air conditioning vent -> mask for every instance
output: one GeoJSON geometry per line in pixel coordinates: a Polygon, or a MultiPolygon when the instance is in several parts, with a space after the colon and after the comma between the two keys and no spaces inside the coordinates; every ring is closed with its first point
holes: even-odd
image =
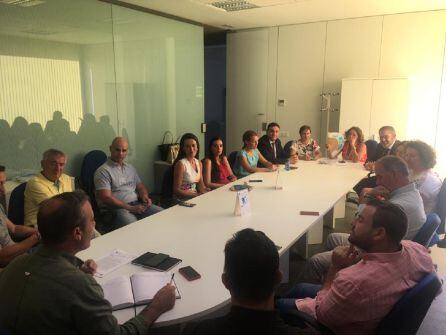
{"type": "Polygon", "coordinates": [[[256,8],[258,8],[258,6],[247,1],[239,0],[228,0],[224,1],[219,1],[211,3],[210,5],[220,9],[222,9],[229,12],[232,11],[238,11],[256,8]]]}

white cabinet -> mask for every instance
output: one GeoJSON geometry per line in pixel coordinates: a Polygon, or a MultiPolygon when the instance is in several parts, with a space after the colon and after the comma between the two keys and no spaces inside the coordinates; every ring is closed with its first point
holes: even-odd
{"type": "Polygon", "coordinates": [[[339,131],[342,132],[353,126],[359,126],[364,134],[365,139],[374,139],[379,140],[379,136],[378,131],[380,127],[387,125],[393,126],[396,130],[398,138],[405,139],[407,134],[409,107],[409,79],[342,79],[342,86],[340,112],[339,131]]]}

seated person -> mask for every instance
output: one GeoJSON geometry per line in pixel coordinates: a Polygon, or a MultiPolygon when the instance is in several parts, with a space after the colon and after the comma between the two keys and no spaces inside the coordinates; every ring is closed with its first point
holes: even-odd
{"type": "Polygon", "coordinates": [[[437,204],[437,197],[442,185],[442,182],[439,176],[432,169],[436,163],[436,155],[434,149],[429,145],[421,141],[408,141],[405,145],[405,160],[409,168],[410,173],[409,176],[410,181],[415,183],[416,187],[419,191],[423,200],[424,205],[424,209],[427,214],[434,212],[437,204]]]}
{"type": "MultiPolygon", "coordinates": [[[[424,225],[426,218],[423,206],[423,202],[419,192],[409,180],[409,171],[406,163],[398,157],[389,155],[381,158],[375,164],[377,187],[372,189],[364,189],[360,198],[360,203],[366,203],[371,198],[385,199],[392,203],[400,206],[404,211],[408,219],[408,228],[403,239],[411,240],[415,237],[420,228],[424,225]]],[[[317,283],[321,283],[329,268],[331,259],[331,251],[326,251],[315,255],[310,258],[306,266],[306,269],[303,275],[305,281],[317,283]]],[[[332,250],[337,246],[344,246],[349,244],[348,239],[348,234],[340,233],[333,233],[328,236],[326,243],[327,250],[332,250]]]]}
{"type": "Polygon", "coordinates": [[[237,158],[234,167],[234,172],[239,178],[247,176],[252,173],[259,172],[269,172],[277,170],[277,166],[266,160],[257,148],[258,142],[258,137],[257,133],[251,130],[247,130],[243,135],[243,141],[244,145],[242,149],[237,154],[237,158]],[[259,161],[265,168],[257,167],[259,161]]]}
{"type": "Polygon", "coordinates": [[[55,195],[73,191],[73,185],[71,177],[63,173],[67,158],[64,153],[56,149],[49,149],[43,153],[43,157],[41,163],[42,171],[36,176],[30,179],[27,183],[24,195],[24,224],[27,226],[36,227],[38,208],[41,202],[55,195]]]}
{"type": "Polygon", "coordinates": [[[318,160],[321,156],[320,147],[317,142],[317,141],[311,138],[311,128],[307,125],[302,125],[299,130],[300,137],[297,141],[293,141],[292,145],[290,149],[290,155],[297,154],[299,159],[304,160],[318,160]]]}
{"type": "MultiPolygon", "coordinates": [[[[367,149],[364,143],[364,137],[362,131],[359,127],[352,127],[346,131],[345,136],[346,140],[342,148],[342,159],[354,162],[358,162],[363,163],[367,160],[367,149]]],[[[338,154],[331,151],[331,147],[327,146],[328,156],[331,160],[332,159],[336,158],[338,154]]]]}
{"type": "Polygon", "coordinates": [[[282,274],[279,269],[279,256],[275,244],[262,232],[248,228],[238,232],[227,242],[224,250],[225,256],[224,271],[222,275],[222,282],[229,291],[231,296],[231,309],[229,313],[222,317],[187,324],[182,334],[189,335],[211,334],[216,335],[230,334],[234,335],[257,334],[304,334],[302,330],[288,326],[283,322],[274,308],[274,292],[280,284],[282,278],[282,274]]]}
{"type": "Polygon", "coordinates": [[[182,201],[193,198],[210,190],[204,184],[202,172],[202,164],[199,160],[199,143],[198,139],[194,134],[186,133],[180,138],[180,147],[178,156],[173,164],[174,166],[173,191],[174,198],[182,201]]]}
{"type": "Polygon", "coordinates": [[[290,155],[285,152],[282,147],[281,142],[279,138],[280,127],[277,123],[273,122],[267,125],[267,134],[262,136],[258,141],[258,149],[265,159],[266,160],[274,164],[285,164],[289,160],[291,164],[297,163],[298,159],[297,155],[290,155]]]}
{"type": "Polygon", "coordinates": [[[2,329],[12,334],[136,334],[147,334],[152,323],[163,313],[173,308],[175,301],[175,287],[168,284],[157,292],[153,301],[138,315],[120,326],[112,313],[112,307],[104,297],[103,291],[92,275],[97,267],[93,260],[83,261],[74,256],[78,252],[88,248],[94,232],[95,223],[92,209],[87,196],[81,191],[77,192],[63,193],[45,201],[41,204],[38,214],[38,225],[42,238],[42,246],[32,255],[22,255],[9,264],[0,274],[0,290],[2,294],[0,301],[0,322],[2,329]]]}
{"type": "Polygon", "coordinates": [[[276,304],[281,310],[294,309],[310,314],[337,334],[374,334],[381,320],[386,316],[401,297],[428,274],[435,271],[432,261],[427,249],[423,246],[411,241],[401,241],[407,231],[407,216],[399,206],[386,201],[372,200],[361,209],[356,219],[352,223],[352,229],[348,239],[351,245],[338,247],[334,250],[330,267],[327,276],[323,285],[299,284],[286,295],[287,299],[279,299],[276,304]]]}
{"type": "Polygon", "coordinates": [[[109,231],[120,228],[126,225],[154,214],[160,212],[163,208],[153,205],[146,188],[139,177],[134,167],[125,161],[128,151],[128,143],[126,139],[122,137],[116,137],[113,141],[110,147],[110,156],[106,162],[95,171],[94,180],[98,205],[102,210],[108,211],[112,211],[115,216],[111,226],[103,228],[109,231]]]}
{"type": "MultiPolygon", "coordinates": [[[[396,134],[395,129],[391,126],[384,126],[379,129],[379,135],[380,141],[375,151],[373,156],[368,155],[367,160],[364,166],[368,171],[374,171],[374,165],[376,161],[385,156],[390,155],[396,155],[397,149],[401,142],[396,139],[396,134]]],[[[368,176],[360,181],[354,188],[355,192],[359,195],[363,188],[370,188],[376,187],[376,180],[375,176],[368,176]]]]}
{"type": "Polygon", "coordinates": [[[401,142],[396,139],[396,133],[395,129],[391,126],[384,126],[379,129],[379,137],[380,141],[375,151],[373,156],[368,156],[367,161],[365,165],[365,168],[370,171],[374,171],[374,163],[384,156],[391,155],[396,155],[397,148],[401,142]]]}
{"type": "Polygon", "coordinates": [[[215,189],[224,185],[237,179],[234,175],[231,168],[227,158],[224,153],[223,142],[220,137],[216,137],[210,140],[207,157],[204,159],[203,168],[203,172],[204,182],[207,187],[211,189],[215,189]]]}
{"type": "MultiPolygon", "coordinates": [[[[17,256],[24,253],[38,243],[40,236],[35,228],[13,224],[7,217],[4,208],[0,204],[0,268],[5,266],[13,259],[17,256]],[[11,239],[11,235],[16,238],[23,239],[21,242],[16,243],[11,239]]],[[[5,167],[0,165],[0,195],[4,195],[5,191],[4,186],[6,179],[5,167]]]]}

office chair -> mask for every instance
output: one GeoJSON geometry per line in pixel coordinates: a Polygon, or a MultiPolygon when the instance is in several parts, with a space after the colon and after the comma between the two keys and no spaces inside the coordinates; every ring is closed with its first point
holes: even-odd
{"type": "Polygon", "coordinates": [[[112,219],[109,215],[105,215],[105,213],[101,213],[96,200],[95,195],[94,176],[95,172],[100,166],[106,162],[107,158],[106,154],[100,150],[94,150],[89,152],[84,156],[81,167],[80,182],[81,187],[86,193],[90,198],[96,221],[97,221],[97,228],[101,233],[105,233],[107,224],[112,219]]]}
{"type": "Polygon", "coordinates": [[[173,165],[166,169],[166,170],[164,174],[162,184],[161,203],[161,207],[166,208],[164,209],[171,207],[175,205],[173,197],[173,183],[174,171],[174,167],[173,165]]]}
{"type": "Polygon", "coordinates": [[[8,218],[15,224],[20,225],[24,225],[24,194],[26,187],[26,181],[16,187],[11,193],[8,208],[8,218]]]}
{"type": "Polygon", "coordinates": [[[390,312],[380,323],[375,334],[382,335],[415,335],[420,326],[432,303],[442,285],[436,273],[429,273],[416,285],[407,291],[404,295],[394,306],[390,312]]]}
{"type": "Polygon", "coordinates": [[[285,155],[290,155],[290,151],[291,147],[292,146],[294,141],[292,140],[290,141],[288,141],[284,146],[284,152],[287,154],[285,155]]]}
{"type": "MultiPolygon", "coordinates": [[[[427,217],[426,221],[417,233],[413,239],[413,241],[418,243],[426,247],[428,247],[432,245],[433,238],[435,237],[437,228],[438,228],[440,224],[440,220],[439,216],[435,213],[430,213],[427,217]]],[[[438,241],[438,236],[437,238],[437,243],[438,241]]]]}
{"type": "Polygon", "coordinates": [[[81,168],[80,181],[82,189],[93,199],[95,190],[94,185],[94,173],[100,166],[106,162],[107,158],[106,154],[100,150],[94,150],[87,153],[84,157],[81,168]]]}
{"type": "MultiPolygon", "coordinates": [[[[437,197],[436,213],[439,215],[441,222],[439,227],[437,231],[438,234],[442,234],[446,233],[446,221],[445,223],[446,215],[446,177],[443,182],[439,193],[437,197]]],[[[442,248],[446,248],[446,235],[445,238],[437,243],[438,247],[442,248]]]]}
{"type": "Polygon", "coordinates": [[[234,169],[235,161],[236,163],[237,153],[239,152],[235,151],[232,151],[228,156],[227,158],[230,165],[231,169],[234,169]]]}
{"type": "Polygon", "coordinates": [[[370,139],[372,140],[367,140],[363,143],[366,145],[367,151],[367,157],[374,157],[375,155],[376,150],[378,145],[378,142],[374,140],[370,139]]]}

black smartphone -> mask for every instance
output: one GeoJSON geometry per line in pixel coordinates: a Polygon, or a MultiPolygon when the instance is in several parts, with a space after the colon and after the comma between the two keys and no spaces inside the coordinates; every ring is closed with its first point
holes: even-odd
{"type": "Polygon", "coordinates": [[[185,207],[193,207],[197,204],[183,201],[179,201],[181,202],[178,202],[178,205],[185,207]]]}
{"type": "Polygon", "coordinates": [[[249,182],[261,182],[264,180],[256,179],[252,179],[254,180],[249,180],[249,182]]]}
{"type": "Polygon", "coordinates": [[[189,281],[191,281],[196,280],[201,278],[201,275],[194,269],[190,266],[186,266],[179,269],[179,273],[183,276],[189,281]]]}

